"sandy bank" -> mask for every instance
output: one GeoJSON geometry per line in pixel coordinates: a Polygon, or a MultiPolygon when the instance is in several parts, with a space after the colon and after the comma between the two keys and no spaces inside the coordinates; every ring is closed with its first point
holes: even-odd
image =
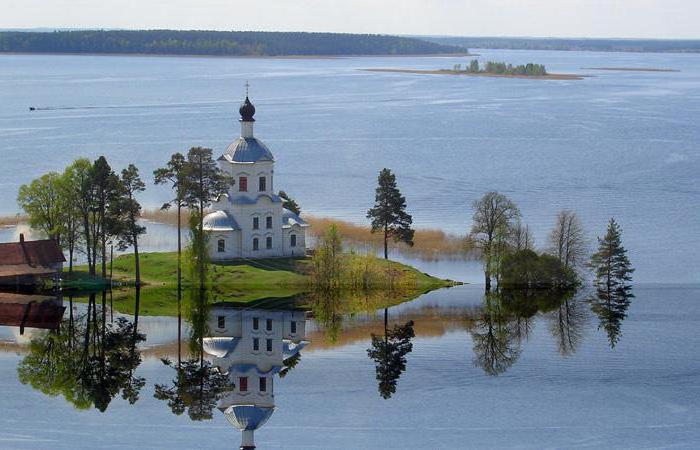
{"type": "Polygon", "coordinates": [[[589,70],[612,71],[620,71],[643,72],[679,72],[681,71],[676,69],[662,68],[646,68],[624,67],[590,67],[588,68],[582,68],[582,70],[589,70]]]}

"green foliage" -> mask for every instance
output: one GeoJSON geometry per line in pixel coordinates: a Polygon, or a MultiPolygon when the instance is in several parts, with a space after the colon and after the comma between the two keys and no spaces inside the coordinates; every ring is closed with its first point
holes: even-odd
{"type": "Polygon", "coordinates": [[[383,168],[378,177],[378,186],[376,190],[374,207],[368,210],[367,214],[367,218],[371,219],[371,224],[372,232],[380,232],[384,233],[384,247],[385,259],[388,258],[387,242],[388,238],[392,238],[396,242],[403,242],[410,246],[413,246],[414,231],[411,227],[412,221],[411,215],[406,212],[406,199],[401,194],[397,186],[395,175],[389,169],[383,168]]]}
{"type": "Polygon", "coordinates": [[[602,239],[598,237],[598,251],[592,255],[590,264],[595,273],[595,283],[598,288],[609,291],[617,289],[628,289],[627,283],[632,280],[631,274],[634,272],[621,239],[621,228],[614,219],[610,219],[606,234],[602,239]]]}
{"type": "Polygon", "coordinates": [[[169,30],[76,30],[71,31],[37,32],[0,32],[0,52],[81,53],[159,54],[194,55],[277,56],[286,55],[391,55],[463,53],[466,49],[411,38],[381,35],[291,32],[223,31],[169,30]]]}
{"type": "Polygon", "coordinates": [[[342,250],[342,240],[335,224],[332,224],[321,239],[312,258],[312,270],[311,275],[312,285],[318,288],[331,289],[336,289],[340,287],[343,268],[342,250]]]}
{"type": "Polygon", "coordinates": [[[278,195],[282,198],[283,202],[283,208],[287,209],[297,215],[301,215],[301,209],[295,200],[288,196],[288,194],[284,191],[279,191],[278,195]]]}
{"type": "MultiPolygon", "coordinates": [[[[544,65],[531,63],[515,66],[502,62],[496,62],[490,61],[486,62],[482,70],[477,59],[473,59],[468,66],[466,66],[464,71],[468,73],[482,73],[491,74],[512,75],[535,76],[543,76],[548,74],[544,65]]],[[[461,72],[461,64],[455,65],[453,70],[457,72],[461,72]]]]}
{"type": "Polygon", "coordinates": [[[567,268],[562,265],[558,258],[547,254],[538,254],[531,250],[520,250],[505,256],[501,265],[501,277],[498,285],[505,288],[568,288],[576,285],[576,274],[571,268],[567,268]]]}
{"type": "Polygon", "coordinates": [[[387,324],[387,312],[385,309],[385,325],[384,336],[371,335],[372,342],[371,347],[367,351],[368,357],[375,361],[376,378],[378,383],[378,390],[382,398],[389,399],[396,391],[397,382],[401,375],[406,369],[406,355],[412,351],[413,347],[411,340],[415,337],[414,326],[414,322],[410,321],[402,325],[395,324],[392,329],[388,329],[387,324]]]}
{"type": "Polygon", "coordinates": [[[200,225],[200,212],[196,211],[190,215],[189,231],[190,237],[189,242],[185,250],[185,259],[188,278],[193,283],[206,284],[209,280],[211,265],[207,249],[209,238],[209,234],[203,231],[200,225]]]}
{"type": "Polygon", "coordinates": [[[63,230],[61,191],[61,175],[55,172],[50,172],[34,180],[28,185],[21,185],[17,200],[19,205],[28,216],[29,224],[33,229],[39,230],[51,239],[54,239],[60,242],[63,230]]]}

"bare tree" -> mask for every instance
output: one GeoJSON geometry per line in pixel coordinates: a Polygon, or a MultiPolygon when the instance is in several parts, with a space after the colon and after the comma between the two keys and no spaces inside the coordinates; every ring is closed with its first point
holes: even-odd
{"type": "Polygon", "coordinates": [[[514,220],[520,217],[520,212],[516,205],[504,195],[493,191],[485,194],[481,199],[474,202],[473,207],[474,211],[473,222],[470,235],[482,252],[485,270],[485,281],[487,291],[491,286],[491,273],[498,274],[497,266],[498,256],[502,247],[499,243],[504,235],[511,226],[514,220]]]}
{"type": "Polygon", "coordinates": [[[563,210],[558,214],[555,226],[549,236],[549,252],[553,255],[557,257],[564,268],[576,270],[585,264],[588,252],[588,245],[582,224],[575,212],[568,210],[563,210]]]}
{"type": "Polygon", "coordinates": [[[534,239],[528,225],[524,225],[519,219],[513,226],[510,231],[510,245],[514,251],[527,250],[533,250],[534,246],[534,239]]]}

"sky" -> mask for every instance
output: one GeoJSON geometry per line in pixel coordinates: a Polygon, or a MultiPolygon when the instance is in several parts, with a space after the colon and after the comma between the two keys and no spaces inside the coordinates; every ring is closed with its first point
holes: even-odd
{"type": "Polygon", "coordinates": [[[316,31],[396,34],[475,36],[595,37],[644,38],[700,38],[700,0],[246,0],[0,0],[0,28],[111,28],[144,29],[162,28],[177,29],[296,31],[316,31]]]}

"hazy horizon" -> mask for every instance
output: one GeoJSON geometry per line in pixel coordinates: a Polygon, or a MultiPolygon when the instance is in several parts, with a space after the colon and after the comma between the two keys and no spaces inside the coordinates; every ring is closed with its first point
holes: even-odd
{"type": "Polygon", "coordinates": [[[293,2],[282,0],[268,0],[256,3],[237,0],[202,0],[194,4],[187,0],[106,0],[99,2],[84,0],[0,0],[3,15],[0,19],[0,29],[147,29],[293,31],[386,34],[414,36],[505,37],[631,39],[700,39],[697,24],[700,20],[700,2],[688,0],[560,0],[555,2],[543,0],[362,0],[342,0],[338,1],[304,0],[293,2]]]}

